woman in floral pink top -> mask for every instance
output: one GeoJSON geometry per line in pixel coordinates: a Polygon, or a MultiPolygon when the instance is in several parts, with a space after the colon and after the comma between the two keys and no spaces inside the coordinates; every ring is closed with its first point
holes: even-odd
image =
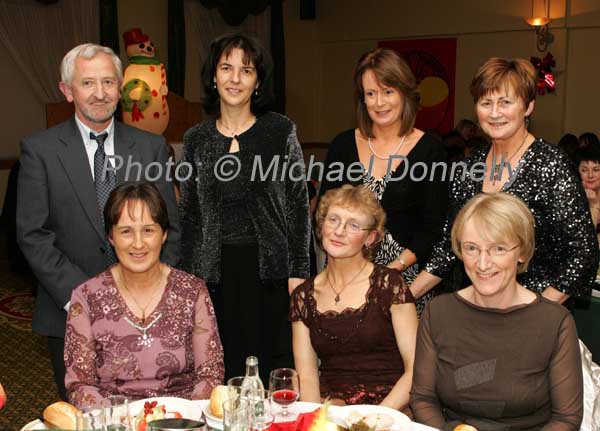
{"type": "Polygon", "coordinates": [[[98,404],[101,399],[113,394],[127,395],[131,400],[159,396],[173,396],[187,398],[208,398],[213,387],[221,383],[224,375],[223,354],[212,304],[204,282],[192,275],[161,263],[159,259],[161,247],[166,238],[169,223],[165,204],[156,188],[148,183],[130,183],[119,186],[112,193],[104,210],[105,226],[119,263],[73,290],[68,318],[65,343],[66,383],[69,400],[78,407],[98,404]]]}

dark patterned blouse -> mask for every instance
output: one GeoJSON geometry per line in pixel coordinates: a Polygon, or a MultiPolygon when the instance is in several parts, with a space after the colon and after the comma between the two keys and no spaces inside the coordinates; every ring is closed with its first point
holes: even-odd
{"type": "MultiPolygon", "coordinates": [[[[527,272],[518,275],[519,282],[530,290],[541,292],[550,286],[566,294],[578,297],[589,297],[598,265],[598,245],[583,186],[564,152],[538,138],[524,153],[519,163],[511,168],[512,172],[501,190],[522,199],[531,211],[535,220],[535,251],[527,272]]],[[[485,164],[488,148],[482,148],[467,158],[464,164],[456,170],[450,189],[450,206],[442,240],[435,246],[430,259],[425,266],[426,271],[442,278],[448,275],[457,258],[452,252],[451,241],[451,228],[456,215],[469,199],[482,191],[483,179],[476,168],[485,164]]],[[[456,283],[456,288],[461,288],[460,283],[456,283]]]]}
{"type": "Polygon", "coordinates": [[[68,317],[65,343],[66,385],[70,402],[77,406],[98,405],[101,399],[113,394],[125,395],[132,400],[160,396],[171,396],[187,398],[209,398],[212,388],[222,382],[224,374],[223,354],[212,304],[206,287],[203,281],[183,271],[171,268],[163,295],[157,307],[143,322],[130,311],[118,290],[110,269],[77,287],[73,292],[68,317]]]}

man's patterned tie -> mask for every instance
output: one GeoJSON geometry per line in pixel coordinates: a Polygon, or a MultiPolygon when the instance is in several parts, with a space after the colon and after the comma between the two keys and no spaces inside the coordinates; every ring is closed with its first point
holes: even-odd
{"type": "MultiPolygon", "coordinates": [[[[116,178],[114,172],[111,170],[104,170],[106,159],[106,155],[104,149],[104,143],[109,134],[105,132],[99,135],[95,135],[90,131],[90,139],[96,141],[98,145],[94,155],[94,179],[97,198],[100,211],[102,225],[104,229],[104,208],[111,192],[116,187],[116,178]]],[[[110,264],[116,263],[117,261],[111,246],[106,239],[107,259],[110,264]]],[[[106,165],[110,167],[110,163],[106,165]]]]}

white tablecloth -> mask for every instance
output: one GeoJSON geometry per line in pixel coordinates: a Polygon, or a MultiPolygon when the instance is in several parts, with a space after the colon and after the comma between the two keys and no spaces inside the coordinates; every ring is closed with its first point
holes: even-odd
{"type": "MultiPolygon", "coordinates": [[[[298,413],[311,412],[318,408],[321,404],[304,402],[297,402],[292,407],[293,412],[298,413]]],[[[34,420],[23,427],[21,431],[43,430],[47,429],[41,420],[34,420]]],[[[197,405],[197,417],[191,419],[199,419],[202,411],[208,404],[208,400],[196,400],[191,402],[197,405]]],[[[411,431],[437,431],[436,429],[428,426],[413,422],[411,431]]],[[[165,402],[168,408],[177,409],[177,406],[172,406],[173,403],[165,402]]],[[[138,411],[132,411],[136,409],[132,409],[131,413],[133,417],[138,414],[138,411]]],[[[331,408],[333,414],[338,407],[332,406],[331,408]]],[[[183,400],[186,404],[190,403],[186,400],[183,400]]],[[[157,398],[160,405],[160,398],[157,398]]],[[[210,426],[210,420],[207,420],[210,426]]],[[[139,400],[136,405],[140,404],[139,400]]]]}

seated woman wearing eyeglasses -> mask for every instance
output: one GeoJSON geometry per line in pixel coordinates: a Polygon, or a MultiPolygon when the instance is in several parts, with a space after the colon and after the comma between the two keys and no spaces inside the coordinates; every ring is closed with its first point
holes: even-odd
{"type": "Polygon", "coordinates": [[[551,431],[579,430],[583,412],[582,368],[575,324],[567,309],[535,292],[530,291],[517,282],[517,274],[526,270],[534,251],[534,218],[520,198],[502,192],[494,194],[477,194],[458,213],[451,232],[452,250],[462,262],[472,284],[462,290],[437,297],[430,302],[421,317],[418,335],[415,362],[420,365],[415,368],[411,393],[411,409],[417,421],[443,430],[452,430],[458,423],[466,423],[482,431],[538,430],[551,431]]]}
{"type": "Polygon", "coordinates": [[[382,236],[385,223],[385,214],[372,192],[361,186],[344,185],[340,188],[328,191],[321,200],[316,216],[317,236],[327,256],[328,264],[324,271],[300,285],[292,294],[290,316],[292,323],[294,360],[300,379],[302,401],[320,402],[322,398],[331,398],[335,404],[379,404],[398,409],[407,408],[412,375],[417,321],[414,300],[399,271],[370,263],[382,236]]]}

